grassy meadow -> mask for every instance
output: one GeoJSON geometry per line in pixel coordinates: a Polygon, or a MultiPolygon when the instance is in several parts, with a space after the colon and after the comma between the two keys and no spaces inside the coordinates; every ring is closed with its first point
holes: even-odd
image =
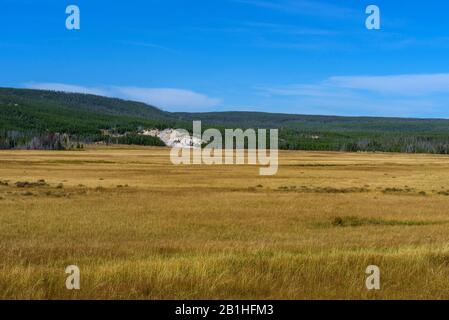
{"type": "Polygon", "coordinates": [[[92,147],[84,151],[73,152],[39,151],[0,151],[0,299],[407,299],[449,299],[449,157],[432,155],[308,152],[281,152],[279,172],[276,176],[262,177],[257,166],[175,166],[170,163],[168,148],[92,147]],[[74,264],[81,268],[81,290],[71,292],[65,288],[65,267],[74,264]],[[368,291],[365,286],[367,265],[378,265],[381,270],[381,291],[368,291]]]}

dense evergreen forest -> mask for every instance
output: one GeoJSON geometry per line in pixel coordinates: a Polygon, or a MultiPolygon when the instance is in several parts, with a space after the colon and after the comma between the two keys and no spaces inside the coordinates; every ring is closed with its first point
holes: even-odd
{"type": "Polygon", "coordinates": [[[82,149],[85,144],[94,143],[112,143],[162,146],[163,142],[156,138],[137,135],[138,131],[145,128],[182,128],[191,130],[193,120],[202,120],[204,129],[210,127],[223,128],[279,128],[280,148],[292,150],[367,151],[449,154],[449,120],[441,119],[422,119],[320,116],[278,114],[250,112],[192,113],[170,113],[142,103],[92,95],[36,90],[0,88],[0,149],[7,149],[82,149]]]}

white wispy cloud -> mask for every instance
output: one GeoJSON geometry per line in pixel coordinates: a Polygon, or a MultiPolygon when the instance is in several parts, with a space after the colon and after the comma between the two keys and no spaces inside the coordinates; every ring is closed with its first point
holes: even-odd
{"type": "Polygon", "coordinates": [[[320,35],[329,34],[333,34],[334,32],[330,30],[318,29],[309,28],[292,25],[287,24],[271,23],[265,22],[249,21],[241,22],[242,25],[252,28],[260,28],[265,29],[269,31],[290,34],[297,34],[301,35],[306,34],[320,35]]]}
{"type": "Polygon", "coordinates": [[[134,46],[148,48],[156,49],[160,50],[179,55],[181,53],[171,48],[153,43],[138,41],[122,41],[121,43],[124,45],[130,46],[134,46]]]}
{"type": "Polygon", "coordinates": [[[320,28],[302,25],[288,24],[259,21],[229,21],[226,25],[218,27],[198,27],[192,28],[195,32],[232,34],[237,40],[236,44],[248,46],[277,49],[327,51],[331,48],[336,51],[340,47],[348,48],[348,44],[342,45],[338,40],[342,35],[340,31],[332,29],[320,28]]]}
{"type": "Polygon", "coordinates": [[[408,74],[403,75],[373,76],[335,76],[316,83],[293,84],[281,86],[257,87],[258,92],[268,99],[286,105],[300,107],[295,113],[301,113],[306,109],[308,113],[321,114],[354,115],[408,116],[429,117],[446,112],[449,105],[449,74],[424,74],[420,75],[408,74]]]}
{"type": "Polygon", "coordinates": [[[136,87],[116,86],[90,87],[60,83],[26,83],[25,88],[47,90],[76,93],[91,94],[111,97],[115,97],[142,102],[173,111],[199,111],[210,108],[216,107],[222,103],[222,99],[210,97],[205,94],[199,93],[191,90],[174,88],[156,88],[136,87]]]}
{"type": "Polygon", "coordinates": [[[379,76],[360,76],[332,77],[324,84],[326,85],[335,87],[362,90],[366,90],[381,93],[385,93],[405,95],[419,95],[440,92],[445,93],[449,93],[449,74],[429,74],[415,75],[401,75],[379,76]]]}
{"type": "Polygon", "coordinates": [[[332,4],[327,2],[315,0],[240,0],[232,0],[235,2],[259,7],[294,14],[332,17],[337,18],[347,18],[356,14],[355,10],[345,7],[332,4]]]}
{"type": "Polygon", "coordinates": [[[249,33],[264,34],[277,34],[295,36],[322,36],[335,35],[339,33],[334,30],[308,27],[307,26],[287,24],[266,22],[254,21],[239,21],[235,22],[233,27],[227,27],[219,29],[211,29],[211,30],[227,32],[241,33],[245,32],[249,33]]]}
{"type": "Polygon", "coordinates": [[[144,102],[158,106],[162,106],[174,109],[188,108],[189,109],[203,109],[217,106],[221,103],[221,99],[208,97],[207,95],[184,89],[162,88],[152,88],[130,87],[113,87],[113,91],[117,93],[120,96],[130,99],[144,102]]]}
{"type": "Polygon", "coordinates": [[[445,93],[449,94],[449,74],[421,74],[377,76],[334,76],[316,84],[294,84],[285,86],[271,87],[257,87],[261,90],[271,94],[297,96],[339,96],[346,95],[351,91],[358,91],[362,90],[380,94],[392,94],[404,96],[409,96],[426,95],[436,93],[445,93]]]}

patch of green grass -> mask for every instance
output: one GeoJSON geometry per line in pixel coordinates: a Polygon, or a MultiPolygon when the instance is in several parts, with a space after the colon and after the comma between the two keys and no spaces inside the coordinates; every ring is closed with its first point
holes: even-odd
{"type": "Polygon", "coordinates": [[[291,191],[289,192],[310,193],[331,193],[335,194],[358,193],[362,193],[369,192],[371,191],[367,188],[363,187],[364,188],[354,187],[345,188],[325,187],[311,187],[303,186],[299,187],[295,186],[281,186],[276,190],[286,192],[291,191]]]}
{"type": "Polygon", "coordinates": [[[399,188],[393,187],[391,188],[385,188],[383,191],[383,193],[409,193],[414,191],[414,189],[410,188],[399,188]]]}
{"type": "Polygon", "coordinates": [[[48,186],[48,185],[45,180],[38,180],[37,182],[19,181],[15,183],[16,187],[19,188],[36,187],[43,187],[48,186]]]}
{"type": "Polygon", "coordinates": [[[315,223],[314,225],[317,227],[351,227],[374,226],[415,226],[438,225],[445,224],[449,223],[449,221],[425,221],[403,220],[389,220],[377,218],[371,218],[351,216],[337,216],[326,222],[315,223]]]}
{"type": "Polygon", "coordinates": [[[77,164],[81,165],[88,164],[115,164],[115,162],[114,161],[102,160],[75,160],[69,159],[71,160],[64,160],[59,159],[55,160],[51,160],[47,161],[47,163],[58,164],[77,164]]]}

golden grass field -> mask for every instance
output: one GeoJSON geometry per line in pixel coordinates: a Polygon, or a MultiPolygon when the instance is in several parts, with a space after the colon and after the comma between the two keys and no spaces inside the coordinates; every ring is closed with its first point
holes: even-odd
{"type": "Polygon", "coordinates": [[[0,299],[406,299],[449,299],[449,157],[428,155],[303,152],[281,152],[279,173],[271,177],[259,176],[258,166],[173,166],[169,159],[169,148],[90,148],[81,152],[0,151],[0,299]],[[365,288],[365,267],[375,264],[381,268],[381,291],[372,292],[365,288]],[[65,288],[65,267],[74,264],[81,269],[81,291],[70,291],[65,288]]]}

